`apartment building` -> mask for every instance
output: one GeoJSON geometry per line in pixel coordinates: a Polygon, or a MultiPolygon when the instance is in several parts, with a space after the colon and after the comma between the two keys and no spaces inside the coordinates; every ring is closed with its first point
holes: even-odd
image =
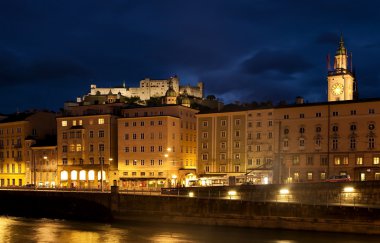
{"type": "Polygon", "coordinates": [[[57,186],[67,188],[77,188],[90,189],[92,188],[105,189],[117,182],[117,116],[109,114],[96,114],[92,115],[57,117],[57,128],[58,166],[57,171],[58,179],[57,186]]]}
{"type": "Polygon", "coordinates": [[[38,111],[34,112],[19,113],[11,115],[0,121],[0,186],[23,186],[32,182],[31,173],[31,153],[30,146],[38,141],[48,139],[55,136],[56,132],[55,121],[55,114],[50,112],[38,111]]]}
{"type": "Polygon", "coordinates": [[[122,188],[130,189],[135,188],[148,188],[171,187],[183,186],[188,185],[196,180],[196,121],[195,114],[199,111],[180,105],[164,105],[155,107],[147,107],[127,108],[122,110],[122,117],[118,119],[118,155],[119,161],[118,166],[120,179],[119,184],[122,188]]]}

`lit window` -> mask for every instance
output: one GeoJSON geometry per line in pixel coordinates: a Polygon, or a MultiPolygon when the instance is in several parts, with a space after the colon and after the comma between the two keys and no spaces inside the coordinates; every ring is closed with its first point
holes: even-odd
{"type": "Polygon", "coordinates": [[[380,157],[376,156],[374,157],[373,158],[373,164],[375,165],[379,165],[380,163],[380,157]]]}
{"type": "Polygon", "coordinates": [[[362,165],[363,163],[363,157],[357,157],[356,160],[356,164],[358,165],[362,165]]]}
{"type": "Polygon", "coordinates": [[[61,171],[60,175],[61,174],[60,176],[61,178],[60,177],[61,181],[67,181],[68,179],[68,172],[66,171],[61,171]]]}
{"type": "Polygon", "coordinates": [[[66,127],[67,125],[67,121],[65,120],[61,122],[62,127],[66,127]]]}
{"type": "Polygon", "coordinates": [[[104,124],[104,118],[99,118],[98,120],[98,124],[104,124]]]}
{"type": "Polygon", "coordinates": [[[71,171],[71,180],[77,180],[78,178],[78,174],[77,176],[78,172],[76,170],[72,170],[74,171],[71,171]]]}
{"type": "Polygon", "coordinates": [[[313,180],[313,173],[312,172],[308,172],[307,175],[307,180],[313,180]]]}
{"type": "Polygon", "coordinates": [[[85,170],[81,170],[79,173],[79,178],[81,181],[85,181],[86,179],[86,171],[85,170]]]}
{"type": "Polygon", "coordinates": [[[95,180],[95,174],[94,170],[90,170],[88,173],[88,180],[92,181],[95,180]]]}

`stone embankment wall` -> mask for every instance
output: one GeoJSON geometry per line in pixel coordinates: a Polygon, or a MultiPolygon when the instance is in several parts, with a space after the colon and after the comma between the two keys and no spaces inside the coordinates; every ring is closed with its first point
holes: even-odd
{"type": "Polygon", "coordinates": [[[98,220],[142,221],[172,223],[234,226],[243,227],[276,228],[287,229],[380,234],[380,203],[379,199],[380,183],[374,183],[295,184],[286,186],[280,185],[227,187],[215,188],[185,188],[165,190],[169,195],[142,195],[119,193],[118,188],[113,186],[111,193],[91,192],[74,192],[19,190],[0,190],[0,214],[28,217],[41,217],[98,220]],[[354,187],[354,192],[344,192],[345,187],[354,187]],[[278,192],[286,187],[288,194],[284,195],[278,192]],[[236,195],[229,196],[227,191],[236,190],[236,195]],[[193,197],[188,196],[191,191],[193,197]]]}

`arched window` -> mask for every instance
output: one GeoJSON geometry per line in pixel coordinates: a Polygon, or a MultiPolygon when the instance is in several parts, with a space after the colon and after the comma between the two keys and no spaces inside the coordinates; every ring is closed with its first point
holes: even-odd
{"type": "Polygon", "coordinates": [[[68,179],[68,172],[66,171],[61,171],[60,176],[60,180],[63,181],[67,181],[68,179]]]}
{"type": "Polygon", "coordinates": [[[78,172],[76,170],[72,170],[74,171],[71,171],[71,180],[77,180],[78,178],[78,172]]]}
{"type": "Polygon", "coordinates": [[[104,170],[103,171],[103,178],[101,178],[101,173],[102,172],[98,171],[98,179],[99,181],[103,179],[103,181],[106,180],[106,174],[104,170]]]}
{"type": "Polygon", "coordinates": [[[86,180],[86,171],[85,170],[81,170],[79,174],[79,179],[82,181],[86,180]]]}
{"type": "Polygon", "coordinates": [[[94,170],[90,170],[88,173],[88,180],[93,181],[95,178],[95,174],[94,170]]]}

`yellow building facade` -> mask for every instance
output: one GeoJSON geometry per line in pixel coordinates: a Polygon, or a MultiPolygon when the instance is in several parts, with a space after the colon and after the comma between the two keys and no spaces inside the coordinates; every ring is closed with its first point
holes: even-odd
{"type": "Polygon", "coordinates": [[[178,105],[168,105],[166,106],[132,108],[122,110],[122,117],[118,119],[118,154],[119,184],[122,189],[152,188],[185,186],[195,181],[196,173],[196,120],[195,115],[198,111],[190,108],[178,105]]]}
{"type": "Polygon", "coordinates": [[[32,182],[31,173],[31,155],[30,146],[37,140],[43,140],[49,137],[55,136],[56,132],[55,121],[55,114],[50,112],[33,112],[29,113],[21,113],[12,115],[0,121],[0,186],[23,186],[32,182]]]}
{"type": "Polygon", "coordinates": [[[65,188],[98,189],[107,189],[117,181],[117,132],[116,128],[117,120],[116,116],[108,114],[97,114],[99,115],[67,116],[57,118],[57,132],[58,162],[57,175],[58,179],[57,186],[65,188]]]}

